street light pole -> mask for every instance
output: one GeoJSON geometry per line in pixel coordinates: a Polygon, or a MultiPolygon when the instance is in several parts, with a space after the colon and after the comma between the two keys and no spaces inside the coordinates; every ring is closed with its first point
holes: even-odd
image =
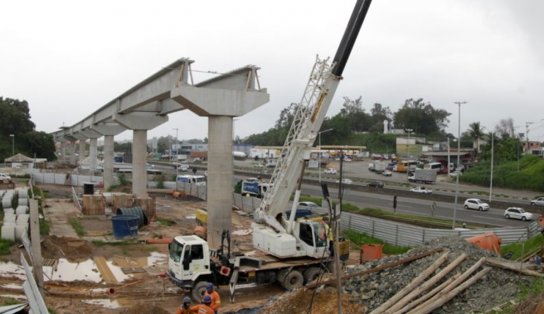
{"type": "Polygon", "coordinates": [[[12,156],[15,155],[14,152],[14,139],[15,135],[13,134],[8,135],[12,138],[12,156]]]}
{"type": "Polygon", "coordinates": [[[448,178],[450,177],[450,173],[452,172],[450,170],[451,166],[450,168],[451,163],[450,154],[450,139],[451,138],[447,137],[447,144],[448,160],[447,168],[448,170],[448,178]]]}
{"type": "Polygon", "coordinates": [[[179,129],[178,128],[174,128],[172,129],[176,131],[176,140],[175,138],[176,151],[175,158],[177,163],[178,147],[178,133],[179,129]]]}
{"type": "Polygon", "coordinates": [[[335,129],[331,128],[329,129],[328,129],[318,132],[318,144],[319,148],[318,157],[318,172],[319,182],[321,182],[321,153],[322,155],[321,148],[321,134],[324,133],[329,132],[334,130],[335,129]]]}
{"type": "MultiPolygon", "coordinates": [[[[458,135],[457,139],[458,143],[457,154],[457,161],[456,168],[460,166],[460,144],[461,140],[460,133],[460,128],[461,118],[460,113],[461,105],[468,103],[465,101],[455,101],[457,102],[453,102],[458,105],[458,135]]],[[[459,178],[460,174],[458,171],[456,178],[456,190],[454,203],[454,209],[452,225],[452,229],[455,229],[456,221],[456,214],[458,205],[459,185],[459,178]]]]}
{"type": "Polygon", "coordinates": [[[494,132],[492,132],[491,135],[491,145],[492,143],[491,150],[491,164],[490,171],[491,169],[490,177],[490,181],[489,198],[489,202],[491,202],[492,198],[492,194],[493,176],[494,158],[494,132]]]}

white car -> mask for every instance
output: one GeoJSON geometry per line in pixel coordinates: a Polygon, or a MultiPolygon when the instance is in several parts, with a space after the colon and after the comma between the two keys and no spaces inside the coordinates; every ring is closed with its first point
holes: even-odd
{"type": "Polygon", "coordinates": [[[428,194],[432,194],[432,190],[424,187],[419,186],[411,189],[409,190],[412,192],[417,193],[428,194]]]}
{"type": "Polygon", "coordinates": [[[0,182],[9,181],[11,181],[11,177],[8,175],[4,173],[0,173],[0,182]]]}
{"type": "MultiPolygon", "coordinates": [[[[351,179],[347,178],[343,178],[342,181],[343,184],[351,184],[354,182],[351,179]]],[[[337,180],[336,179],[336,183],[338,183],[341,181],[337,180]]]]}
{"type": "Polygon", "coordinates": [[[389,170],[384,170],[382,173],[383,176],[392,176],[392,172],[389,170]]]}
{"type": "Polygon", "coordinates": [[[190,168],[188,164],[179,164],[178,168],[177,166],[178,171],[185,172],[189,171],[189,167],[190,168]]]}
{"type": "Polygon", "coordinates": [[[464,208],[466,209],[470,209],[482,211],[488,211],[490,207],[488,206],[490,205],[484,202],[479,199],[473,198],[468,198],[464,203],[464,208]]]}
{"type": "Polygon", "coordinates": [[[334,168],[328,168],[324,170],[324,173],[327,174],[337,174],[337,170],[334,168]]]}
{"type": "Polygon", "coordinates": [[[538,197],[538,198],[531,200],[530,204],[534,206],[534,205],[543,206],[544,206],[544,197],[538,197]]]}
{"type": "Polygon", "coordinates": [[[513,218],[514,219],[519,219],[524,221],[533,220],[535,216],[531,213],[527,212],[523,209],[518,207],[510,207],[506,209],[504,213],[504,217],[507,219],[513,218]]]}

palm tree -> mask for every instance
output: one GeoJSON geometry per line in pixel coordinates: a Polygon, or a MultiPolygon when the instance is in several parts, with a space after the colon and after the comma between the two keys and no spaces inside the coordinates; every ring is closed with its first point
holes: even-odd
{"type": "Polygon", "coordinates": [[[469,129],[468,131],[469,135],[473,140],[474,138],[474,145],[477,153],[480,153],[480,141],[483,137],[484,136],[483,129],[480,125],[480,122],[474,122],[469,125],[469,129]]]}

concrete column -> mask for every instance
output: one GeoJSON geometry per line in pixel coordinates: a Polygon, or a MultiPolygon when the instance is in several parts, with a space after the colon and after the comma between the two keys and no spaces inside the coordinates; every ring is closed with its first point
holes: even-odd
{"type": "Polygon", "coordinates": [[[147,130],[133,130],[132,155],[132,192],[138,197],[147,197],[147,177],[145,165],[146,165],[147,147],[147,130]]]}
{"type": "Polygon", "coordinates": [[[67,141],[65,140],[64,139],[61,143],[61,159],[63,163],[66,163],[67,161],[66,151],[67,141]]]}
{"type": "Polygon", "coordinates": [[[233,200],[233,188],[232,190],[233,174],[232,140],[233,122],[233,118],[229,116],[210,116],[208,123],[208,134],[209,138],[208,147],[208,180],[207,184],[208,224],[207,238],[210,248],[216,249],[220,247],[222,230],[231,230],[231,216],[233,200]]]}
{"type": "Polygon", "coordinates": [[[113,168],[114,146],[114,135],[105,135],[104,140],[104,151],[103,149],[104,156],[103,171],[104,189],[107,191],[113,184],[113,168]]]}
{"type": "Polygon", "coordinates": [[[76,151],[76,142],[74,141],[70,141],[70,164],[76,166],[77,166],[77,159],[75,155],[76,151]]]}
{"type": "Polygon", "coordinates": [[[92,138],[90,139],[89,156],[89,168],[91,173],[93,173],[96,171],[97,167],[97,138],[92,138]]]}
{"type": "Polygon", "coordinates": [[[78,158],[80,165],[85,158],[85,144],[86,146],[85,140],[81,140],[80,138],[79,143],[79,158],[78,158]]]}

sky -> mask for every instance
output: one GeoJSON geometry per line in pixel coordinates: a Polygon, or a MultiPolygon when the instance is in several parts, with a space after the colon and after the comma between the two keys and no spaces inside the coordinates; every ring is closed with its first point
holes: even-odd
{"type": "MultiPolygon", "coordinates": [[[[250,64],[259,66],[259,81],[270,95],[270,102],[235,120],[234,133],[242,138],[268,130],[279,117],[280,111],[291,103],[299,102],[316,56],[334,56],[356,0],[252,1],[248,0],[152,1],[90,1],[0,1],[0,96],[27,100],[37,130],[51,132],[76,123],[138,83],[179,58],[188,57],[195,61],[192,66],[196,82],[214,77],[208,71],[223,73],[250,64]]],[[[422,98],[434,107],[451,113],[447,131],[457,135],[459,110],[461,114],[460,131],[465,131],[470,123],[479,122],[488,129],[493,129],[501,119],[513,118],[516,132],[525,133],[528,124],[530,140],[544,141],[544,20],[539,16],[544,10],[543,0],[412,0],[373,0],[327,116],[339,113],[345,96],[352,99],[362,96],[363,107],[368,112],[374,103],[380,103],[395,112],[409,98],[422,98]],[[455,101],[467,101],[459,108],[455,101]]],[[[168,122],[148,132],[148,137],[172,135],[182,139],[207,138],[207,119],[185,110],[169,115],[168,122]]],[[[125,131],[115,139],[131,139],[131,131],[125,131]]]]}

